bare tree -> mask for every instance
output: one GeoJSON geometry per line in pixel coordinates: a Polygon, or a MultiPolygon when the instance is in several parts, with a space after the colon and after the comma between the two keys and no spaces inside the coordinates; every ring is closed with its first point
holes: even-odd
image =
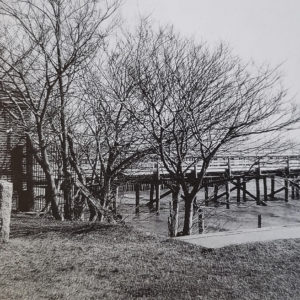
{"type": "Polygon", "coordinates": [[[72,124],[72,119],[75,113],[74,105],[76,101],[76,89],[79,78],[80,70],[92,60],[103,43],[113,23],[111,19],[120,4],[119,0],[107,1],[81,0],[71,1],[61,0],[51,1],[28,0],[24,1],[0,1],[0,12],[2,16],[1,48],[3,49],[0,56],[1,68],[1,81],[10,88],[6,89],[8,97],[15,105],[15,110],[10,114],[23,125],[31,142],[36,158],[45,172],[53,214],[56,219],[62,218],[57,205],[58,186],[55,182],[54,171],[49,160],[49,148],[51,144],[57,145],[62,163],[62,168],[64,199],[66,204],[64,211],[65,218],[71,219],[73,214],[72,210],[73,204],[70,194],[71,176],[68,146],[68,134],[72,124]],[[29,122],[24,116],[20,103],[30,112],[32,117],[29,122]],[[18,91],[18,98],[8,91],[12,89],[18,91]]]}
{"type": "Polygon", "coordinates": [[[185,208],[183,235],[190,235],[192,226],[193,202],[195,197],[202,185],[206,171],[215,155],[229,150],[238,145],[244,145],[254,137],[256,141],[255,150],[261,149],[262,144],[258,143],[258,137],[264,135],[263,146],[272,142],[268,138],[268,133],[275,133],[297,121],[298,117],[295,108],[286,102],[286,92],[281,88],[280,79],[276,71],[268,68],[262,67],[257,70],[241,63],[239,58],[232,56],[227,47],[221,44],[212,50],[203,44],[198,45],[192,40],[184,39],[174,33],[173,28],[166,28],[155,32],[149,26],[141,25],[137,35],[130,41],[136,45],[137,56],[129,70],[138,85],[136,99],[139,110],[130,109],[148,132],[152,142],[156,144],[156,148],[162,164],[174,183],[172,188],[174,193],[170,222],[171,235],[176,235],[178,220],[178,192],[181,187],[185,208]],[[201,162],[201,169],[191,185],[186,180],[186,175],[194,164],[201,162]]]}
{"type": "Polygon", "coordinates": [[[95,187],[97,187],[103,207],[114,206],[115,210],[115,193],[118,186],[121,183],[127,169],[134,163],[138,162],[143,159],[149,154],[154,151],[145,138],[144,128],[126,108],[133,100],[136,83],[125,67],[131,65],[132,54],[129,52],[124,52],[122,40],[114,45],[113,49],[107,50],[105,55],[100,62],[92,67],[86,68],[85,73],[85,77],[81,84],[81,89],[83,93],[82,108],[81,106],[82,117],[81,130],[77,136],[77,147],[82,159],[85,163],[85,168],[90,173],[85,175],[89,179],[89,183],[95,187]]]}

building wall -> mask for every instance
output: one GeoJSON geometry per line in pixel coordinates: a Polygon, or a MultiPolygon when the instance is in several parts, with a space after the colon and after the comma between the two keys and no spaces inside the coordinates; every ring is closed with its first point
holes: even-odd
{"type": "MultiPolygon", "coordinates": [[[[25,145],[25,137],[24,132],[22,128],[18,122],[12,118],[8,110],[11,109],[7,103],[7,101],[3,101],[0,96],[0,179],[9,181],[10,182],[14,182],[13,201],[13,209],[17,209],[19,205],[19,194],[16,188],[15,175],[13,179],[12,164],[12,150],[18,145],[25,145]]],[[[22,178],[22,171],[21,173],[19,178],[22,178]]],[[[20,183],[22,186],[22,179],[20,183]]]]}
{"type": "Polygon", "coordinates": [[[16,145],[20,144],[24,144],[25,139],[21,129],[5,109],[0,107],[0,179],[3,179],[11,181],[11,151],[16,145]]]}

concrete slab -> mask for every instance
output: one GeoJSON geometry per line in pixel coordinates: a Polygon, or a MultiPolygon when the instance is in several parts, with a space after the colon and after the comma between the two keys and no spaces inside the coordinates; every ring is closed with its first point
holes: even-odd
{"type": "Polygon", "coordinates": [[[214,233],[206,234],[200,234],[188,236],[178,237],[174,239],[183,241],[189,243],[212,249],[217,248],[221,248],[226,246],[242,244],[257,242],[263,242],[276,240],[281,239],[291,239],[300,238],[300,225],[286,225],[288,226],[272,227],[268,227],[257,229],[246,229],[235,231],[230,231],[214,233]]]}

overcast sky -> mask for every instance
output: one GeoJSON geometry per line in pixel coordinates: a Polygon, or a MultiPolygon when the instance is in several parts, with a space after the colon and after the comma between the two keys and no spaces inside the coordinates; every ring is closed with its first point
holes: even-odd
{"type": "Polygon", "coordinates": [[[295,96],[295,99],[300,105],[300,0],[124,0],[122,15],[125,21],[131,24],[143,16],[151,15],[153,20],[162,24],[173,24],[177,30],[185,35],[193,36],[198,40],[204,40],[212,44],[221,40],[228,42],[234,53],[246,61],[253,60],[258,63],[269,63],[273,66],[283,63],[281,70],[284,77],[284,84],[290,91],[290,96],[295,96]]]}

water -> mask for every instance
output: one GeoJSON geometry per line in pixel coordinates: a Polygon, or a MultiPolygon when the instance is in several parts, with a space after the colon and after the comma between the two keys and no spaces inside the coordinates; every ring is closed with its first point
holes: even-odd
{"type": "MultiPolygon", "coordinates": [[[[204,194],[202,190],[197,194],[198,203],[204,211],[204,217],[205,233],[232,230],[257,228],[258,216],[260,213],[262,217],[262,227],[277,226],[281,226],[291,224],[300,223],[300,200],[291,200],[290,198],[288,203],[283,200],[284,194],[284,190],[280,193],[276,194],[276,200],[267,202],[267,206],[258,206],[255,201],[249,198],[246,202],[242,202],[239,206],[236,201],[236,191],[231,193],[231,198],[230,209],[226,209],[225,204],[217,207],[211,206],[207,207],[203,206],[204,194]]],[[[168,227],[167,222],[169,214],[169,202],[172,196],[167,196],[161,200],[161,208],[159,216],[145,205],[149,200],[149,191],[140,191],[140,212],[137,216],[135,213],[135,196],[134,192],[123,193],[120,197],[118,208],[127,223],[145,232],[149,232],[164,236],[168,236],[168,227]]],[[[184,203],[181,200],[180,206],[179,231],[182,230],[183,224],[184,203]]],[[[247,183],[247,189],[250,193],[255,194],[255,182],[254,180],[247,183]]],[[[197,222],[198,217],[196,213],[194,217],[193,233],[198,233],[197,222]]],[[[283,182],[276,181],[276,190],[283,186],[283,182]]],[[[209,195],[211,196],[213,192],[213,188],[209,187],[209,195]]],[[[220,188],[218,193],[222,193],[226,189],[220,188]]],[[[220,201],[225,202],[225,198],[220,201]]]]}

